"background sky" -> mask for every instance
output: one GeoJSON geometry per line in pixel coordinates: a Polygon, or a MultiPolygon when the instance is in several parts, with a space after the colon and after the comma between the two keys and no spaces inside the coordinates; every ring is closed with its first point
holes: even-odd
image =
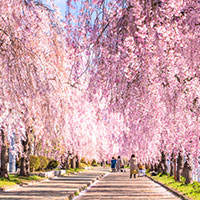
{"type": "Polygon", "coordinates": [[[61,13],[64,19],[66,8],[66,1],[64,0],[55,0],[55,5],[59,8],[61,13]]]}
{"type": "MultiPolygon", "coordinates": [[[[64,20],[66,8],[66,0],[54,0],[55,5],[58,7],[60,11],[63,18],[64,20]]],[[[42,0],[42,4],[43,3],[47,5],[50,5],[45,1],[47,0],[42,0]]]]}

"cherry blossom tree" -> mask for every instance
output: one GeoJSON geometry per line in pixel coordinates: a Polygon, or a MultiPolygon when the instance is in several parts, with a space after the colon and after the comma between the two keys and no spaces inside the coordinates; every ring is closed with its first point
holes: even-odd
{"type": "MultiPolygon", "coordinates": [[[[106,109],[110,112],[118,112],[123,113],[126,130],[120,133],[118,144],[121,148],[121,144],[126,144],[129,148],[134,150],[139,157],[144,160],[152,159],[156,161],[160,155],[159,150],[169,155],[173,154],[177,156],[180,150],[184,150],[185,154],[192,154],[193,160],[197,161],[199,149],[198,114],[198,73],[199,58],[198,53],[199,30],[198,13],[199,5],[198,1],[176,1],[172,0],[164,1],[133,1],[128,1],[107,2],[103,1],[86,1],[82,3],[82,8],[76,19],[81,19],[75,29],[81,40],[74,39],[83,49],[89,46],[91,50],[88,57],[90,64],[88,68],[90,75],[89,91],[95,95],[100,93],[99,100],[104,99],[107,103],[106,109]],[[147,150],[143,153],[141,149],[147,150]]],[[[73,20],[68,13],[66,20],[73,20]]],[[[74,73],[76,79],[81,74],[77,71],[78,75],[74,73]]],[[[68,2],[69,9],[73,5],[68,2]]],[[[75,62],[81,65],[81,59],[80,62],[75,62]]]]}
{"type": "MultiPolygon", "coordinates": [[[[80,1],[67,0],[66,21],[61,21],[53,1],[50,1],[51,7],[44,6],[40,1],[30,1],[22,0],[17,3],[8,1],[0,3],[0,8],[2,12],[0,30],[0,60],[1,66],[0,77],[1,84],[0,95],[1,129],[2,155],[6,155],[6,150],[9,145],[9,134],[15,132],[24,144],[17,147],[23,157],[28,161],[28,143],[35,142],[41,143],[40,152],[44,155],[61,159],[61,155],[67,156],[72,153],[76,157],[96,158],[96,160],[109,159],[114,155],[130,156],[134,152],[141,161],[164,166],[162,172],[166,172],[166,158],[176,159],[182,153],[186,156],[187,160],[184,168],[191,169],[191,164],[197,164],[199,153],[199,52],[199,11],[200,5],[198,1],[184,0],[179,1],[171,0],[132,0],[106,1],[102,0],[80,1]]],[[[191,181],[187,172],[187,183],[191,181]]]]}
{"type": "MultiPolygon", "coordinates": [[[[50,134],[48,130],[56,130],[56,123],[50,123],[58,114],[59,110],[54,108],[59,102],[59,106],[63,105],[60,102],[64,98],[63,94],[65,86],[63,79],[65,75],[63,65],[63,59],[61,51],[64,46],[61,40],[63,36],[63,31],[58,19],[51,10],[38,2],[21,0],[20,2],[2,2],[0,6],[2,12],[1,19],[1,100],[1,128],[2,138],[1,142],[9,141],[9,135],[14,131],[23,142],[23,145],[19,144],[18,149],[21,153],[21,156],[28,162],[27,146],[32,136],[32,134],[41,134],[44,136],[50,134]],[[53,94],[57,95],[58,99],[51,98],[53,94]]],[[[22,175],[27,175],[28,171],[23,170],[22,175]]],[[[1,163],[2,168],[5,163],[1,163]]]]}

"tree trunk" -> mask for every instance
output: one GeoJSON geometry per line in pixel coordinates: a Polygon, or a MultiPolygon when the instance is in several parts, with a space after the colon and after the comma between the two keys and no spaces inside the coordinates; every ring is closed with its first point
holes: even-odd
{"type": "Polygon", "coordinates": [[[174,162],[175,161],[171,160],[170,165],[170,176],[173,176],[174,174],[174,162]]]}
{"type": "Polygon", "coordinates": [[[162,172],[162,176],[163,174],[167,175],[167,169],[168,171],[167,162],[166,156],[164,152],[162,152],[161,154],[161,158],[162,172]]]}
{"type": "Polygon", "coordinates": [[[158,172],[158,164],[156,162],[154,165],[154,171],[157,172],[158,172]]]}
{"type": "Polygon", "coordinates": [[[65,160],[65,165],[66,169],[69,169],[69,155],[68,155],[65,160]]]}
{"type": "Polygon", "coordinates": [[[163,168],[162,161],[159,161],[158,166],[158,173],[162,173],[161,174],[163,173],[163,168]]]}
{"type": "Polygon", "coordinates": [[[1,150],[1,164],[0,173],[0,177],[6,178],[10,178],[8,176],[8,169],[7,171],[8,165],[8,151],[6,143],[6,137],[4,131],[2,129],[0,130],[1,134],[2,143],[1,150]]]}
{"type": "Polygon", "coordinates": [[[189,184],[193,182],[192,175],[192,166],[190,162],[190,158],[188,155],[186,162],[185,161],[183,171],[183,175],[186,179],[185,182],[185,184],[189,184]]]}
{"type": "Polygon", "coordinates": [[[61,159],[61,165],[62,169],[69,169],[69,155],[68,155],[64,158],[63,156],[61,159]]]}
{"type": "Polygon", "coordinates": [[[30,173],[30,162],[31,148],[31,144],[29,136],[28,139],[28,150],[26,160],[26,169],[28,173],[29,176],[30,173]]]}
{"type": "Polygon", "coordinates": [[[25,163],[25,157],[23,157],[25,156],[21,157],[21,161],[20,170],[20,175],[22,176],[26,176],[27,175],[25,163]]]}
{"type": "Polygon", "coordinates": [[[21,176],[29,176],[30,172],[30,159],[31,149],[31,145],[29,135],[27,131],[26,134],[26,139],[24,140],[22,140],[23,152],[23,154],[21,158],[21,162],[20,173],[21,176]]]}
{"type": "Polygon", "coordinates": [[[150,167],[150,171],[153,171],[154,170],[154,166],[151,162],[150,167]]]}
{"type": "Polygon", "coordinates": [[[76,168],[79,168],[79,159],[77,155],[76,156],[76,168]]]}
{"type": "Polygon", "coordinates": [[[74,156],[73,156],[70,161],[71,167],[73,170],[75,167],[75,161],[74,156]]]}
{"type": "Polygon", "coordinates": [[[170,176],[173,176],[174,174],[174,157],[173,153],[172,153],[170,161],[170,176]]]}
{"type": "Polygon", "coordinates": [[[174,165],[173,163],[174,169],[174,178],[176,182],[177,180],[177,160],[178,159],[174,158],[174,163],[173,161],[174,165]]]}
{"type": "Polygon", "coordinates": [[[181,182],[181,175],[183,170],[184,162],[183,154],[179,152],[177,160],[177,181],[181,182]]]}
{"type": "MultiPolygon", "coordinates": [[[[150,164],[149,163],[145,163],[145,166],[146,170],[150,170],[150,164]]],[[[128,166],[128,161],[127,164],[128,166]]]]}

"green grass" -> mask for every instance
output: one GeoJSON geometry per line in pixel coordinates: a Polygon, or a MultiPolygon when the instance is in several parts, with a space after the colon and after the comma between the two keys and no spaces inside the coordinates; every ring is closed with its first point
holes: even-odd
{"type": "Polygon", "coordinates": [[[77,196],[79,195],[79,192],[75,192],[74,195],[77,196]]]}
{"type": "Polygon", "coordinates": [[[84,171],[84,169],[76,168],[75,169],[71,168],[69,169],[68,170],[67,168],[66,173],[72,173],[77,172],[84,171]]]}
{"type": "Polygon", "coordinates": [[[16,182],[10,181],[9,180],[4,178],[0,178],[0,188],[2,188],[8,186],[16,185],[16,182]]]}
{"type": "MultiPolygon", "coordinates": [[[[195,181],[194,183],[186,185],[185,183],[184,185],[185,180],[186,179],[182,177],[182,181],[180,182],[176,182],[174,179],[174,177],[170,177],[166,175],[164,175],[160,176],[160,174],[156,176],[151,177],[153,178],[153,179],[165,184],[166,185],[180,192],[186,196],[194,200],[200,200],[200,183],[195,181]]],[[[148,172],[147,174],[149,175],[148,172]]]]}
{"type": "Polygon", "coordinates": [[[0,188],[8,186],[12,186],[13,185],[27,183],[33,181],[38,181],[44,178],[35,175],[27,177],[16,175],[9,175],[9,180],[4,178],[0,178],[0,188]]]}
{"type": "Polygon", "coordinates": [[[82,190],[84,190],[89,186],[83,186],[82,190]]]}

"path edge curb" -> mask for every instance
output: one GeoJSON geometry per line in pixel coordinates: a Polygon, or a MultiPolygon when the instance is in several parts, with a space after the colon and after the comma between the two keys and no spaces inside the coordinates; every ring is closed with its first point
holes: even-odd
{"type": "MultiPolygon", "coordinates": [[[[94,180],[89,182],[89,183],[88,185],[87,183],[87,188],[85,188],[81,187],[83,188],[79,188],[79,192],[81,192],[85,190],[88,190],[86,189],[88,188],[95,182],[102,179],[106,174],[107,176],[107,173],[103,173],[101,174],[94,179],[94,180]]],[[[75,198],[75,193],[77,192],[72,193],[74,194],[70,194],[70,196],[64,200],[73,200],[74,196],[75,198]]]]}
{"type": "Polygon", "coordinates": [[[176,190],[171,188],[172,187],[169,187],[166,185],[158,181],[147,175],[145,176],[147,177],[154,182],[160,185],[169,191],[177,196],[183,200],[194,200],[186,196],[180,192],[176,190]]]}
{"type": "Polygon", "coordinates": [[[18,184],[12,185],[10,186],[0,187],[0,191],[3,192],[14,190],[24,187],[31,185],[36,185],[36,184],[44,182],[49,180],[47,177],[46,179],[38,180],[34,180],[29,182],[18,184]]]}
{"type": "MultiPolygon", "coordinates": [[[[24,187],[31,185],[36,185],[36,184],[51,180],[52,179],[56,177],[59,177],[63,175],[57,175],[59,176],[55,176],[51,178],[46,177],[42,177],[44,178],[40,180],[35,180],[24,183],[17,184],[9,186],[1,187],[0,188],[0,192],[4,192],[18,189],[24,187]]],[[[81,171],[80,172],[72,173],[71,172],[66,174],[69,176],[73,174],[78,174],[83,172],[81,171]]]]}

